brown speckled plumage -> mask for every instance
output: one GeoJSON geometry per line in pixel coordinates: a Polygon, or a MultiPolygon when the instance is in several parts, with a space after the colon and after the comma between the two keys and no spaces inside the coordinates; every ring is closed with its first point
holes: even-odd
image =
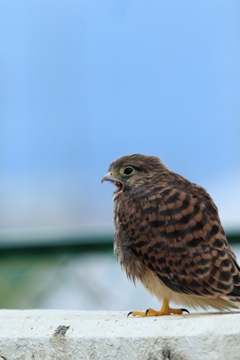
{"type": "Polygon", "coordinates": [[[235,307],[240,298],[240,269],[235,256],[227,240],[219,218],[217,207],[205,189],[187,180],[181,176],[169,170],[157,157],[135,154],[118,159],[110,165],[108,174],[115,175],[112,182],[119,181],[122,185],[121,195],[115,200],[114,213],[115,232],[114,247],[120,262],[127,274],[133,281],[140,280],[146,288],[160,300],[164,298],[185,305],[204,308],[211,306],[220,309],[235,307]],[[133,170],[133,174],[126,176],[119,170],[130,166],[133,170]]]}

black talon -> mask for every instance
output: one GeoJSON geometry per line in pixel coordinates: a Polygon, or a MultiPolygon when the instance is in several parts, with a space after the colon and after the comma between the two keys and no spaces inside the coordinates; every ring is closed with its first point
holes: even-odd
{"type": "Polygon", "coordinates": [[[145,315],[148,315],[146,314],[150,311],[149,310],[148,308],[145,312],[145,315]]]}
{"type": "Polygon", "coordinates": [[[184,311],[190,314],[190,313],[187,309],[181,308],[182,311],[184,312],[184,311]]]}
{"type": "Polygon", "coordinates": [[[132,314],[132,311],[128,313],[127,317],[132,314]]]}

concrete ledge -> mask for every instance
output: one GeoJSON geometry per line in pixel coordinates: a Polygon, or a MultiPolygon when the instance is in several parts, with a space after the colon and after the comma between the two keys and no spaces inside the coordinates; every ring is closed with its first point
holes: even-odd
{"type": "Polygon", "coordinates": [[[97,312],[50,310],[0,310],[0,360],[53,360],[77,360],[84,359],[99,360],[103,359],[110,360],[190,360],[227,360],[240,359],[240,312],[183,315],[179,316],[170,316],[155,318],[126,318],[127,312],[97,312]]]}

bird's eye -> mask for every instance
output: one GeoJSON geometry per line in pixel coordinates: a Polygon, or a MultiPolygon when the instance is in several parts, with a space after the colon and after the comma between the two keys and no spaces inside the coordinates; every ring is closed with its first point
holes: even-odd
{"type": "Polygon", "coordinates": [[[134,169],[134,168],[130,166],[125,166],[127,167],[122,167],[120,170],[120,175],[125,176],[129,176],[133,174],[135,170],[134,169]]]}
{"type": "Polygon", "coordinates": [[[129,175],[133,172],[133,168],[129,167],[128,167],[124,169],[124,173],[125,175],[129,175]]]}

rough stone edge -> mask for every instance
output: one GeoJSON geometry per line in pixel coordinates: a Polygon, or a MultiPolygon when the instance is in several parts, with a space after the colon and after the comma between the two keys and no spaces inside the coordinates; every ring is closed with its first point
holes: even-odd
{"type": "Polygon", "coordinates": [[[0,360],[68,360],[90,359],[141,360],[189,360],[226,359],[231,360],[240,358],[240,343],[239,339],[240,331],[240,314],[236,312],[227,314],[202,314],[181,317],[147,318],[126,318],[125,312],[80,312],[49,310],[24,311],[0,310],[0,360]],[[32,336],[25,335],[26,330],[32,324],[32,336]]]}

